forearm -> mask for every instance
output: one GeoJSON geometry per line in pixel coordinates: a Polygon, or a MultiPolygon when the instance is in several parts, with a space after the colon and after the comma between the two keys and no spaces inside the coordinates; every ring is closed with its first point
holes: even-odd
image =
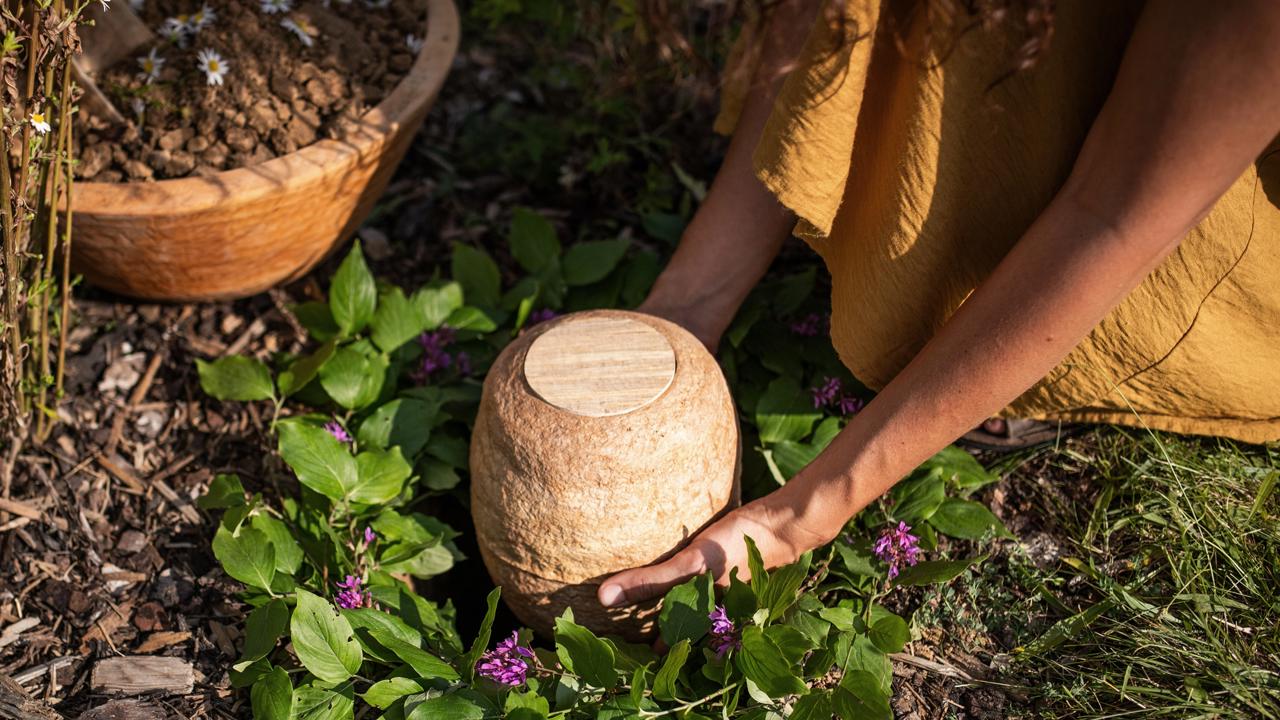
{"type": "Polygon", "coordinates": [[[824,453],[785,488],[780,497],[806,525],[832,535],[851,517],[942,447],[1002,409],[1046,375],[1176,246],[1181,235],[1124,237],[1066,197],[1054,202],[982,285],[862,413],[857,415],[824,453]]]}
{"type": "Polygon", "coordinates": [[[724,159],[704,201],[685,230],[681,243],[641,309],[682,323],[708,344],[713,346],[745,298],[765,272],[794,226],[794,217],[755,176],[751,158],[788,70],[795,63],[819,4],[813,0],[790,0],[775,5],[761,34],[764,43],[759,64],[724,159]]]}

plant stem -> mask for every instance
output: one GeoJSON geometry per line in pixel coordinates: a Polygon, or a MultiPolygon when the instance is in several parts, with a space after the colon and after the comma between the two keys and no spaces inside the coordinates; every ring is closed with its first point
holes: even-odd
{"type": "Polygon", "coordinates": [[[639,714],[643,717],[653,718],[667,716],[686,711],[712,700],[738,687],[739,683],[735,682],[699,699],[688,702],[674,708],[661,711],[650,711],[640,710],[639,714]]]}

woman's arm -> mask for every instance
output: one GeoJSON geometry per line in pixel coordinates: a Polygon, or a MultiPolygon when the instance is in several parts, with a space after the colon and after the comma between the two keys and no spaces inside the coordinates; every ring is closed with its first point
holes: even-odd
{"type": "Polygon", "coordinates": [[[661,592],[688,576],[711,568],[721,579],[735,565],[746,571],[742,534],[756,538],[768,565],[780,565],[833,538],[852,515],[873,501],[908,472],[971,427],[1003,408],[1055,367],[1107,313],[1143,280],[1176,246],[1280,130],[1280,5],[1272,0],[1228,0],[1210,4],[1184,0],[1155,0],[1147,5],[1128,48],[1113,90],[1090,132],[1066,185],[1000,264],[919,353],[841,433],[823,453],[783,488],[724,517],[667,562],[619,574],[602,585],[599,598],[606,605],[630,603],[661,592]]]}
{"type": "Polygon", "coordinates": [[[770,5],[770,14],[759,30],[762,44],[760,60],[722,164],[706,196],[683,235],[679,247],[639,310],[667,318],[685,327],[713,350],[742,302],[767,269],[794,226],[795,218],[754,175],[751,159],[784,78],[795,63],[820,3],[815,0],[787,0],[770,5]]]}

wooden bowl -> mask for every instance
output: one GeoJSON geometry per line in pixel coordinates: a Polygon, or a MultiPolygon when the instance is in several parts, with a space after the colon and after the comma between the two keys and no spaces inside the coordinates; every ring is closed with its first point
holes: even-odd
{"type": "Polygon", "coordinates": [[[382,102],[362,116],[359,127],[345,140],[326,139],[270,161],[209,176],[147,182],[75,184],[72,205],[74,215],[73,268],[93,284],[123,295],[155,300],[205,300],[248,296],[301,276],[355,232],[385,188],[442,87],[458,47],[460,30],[458,12],[453,0],[428,0],[428,30],[423,48],[407,75],[382,102]]]}

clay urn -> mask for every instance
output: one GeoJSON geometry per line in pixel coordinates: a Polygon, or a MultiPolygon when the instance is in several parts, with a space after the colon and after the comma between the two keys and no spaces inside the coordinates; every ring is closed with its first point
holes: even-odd
{"type": "Polygon", "coordinates": [[[534,326],[503,350],[486,377],[470,450],[471,503],[480,551],[489,573],[513,612],[532,629],[547,636],[565,607],[572,607],[576,621],[597,632],[642,641],[653,634],[656,602],[632,608],[606,609],[595,598],[599,583],[615,572],[660,561],[675,552],[702,528],[739,503],[739,431],[731,395],[717,363],[703,345],[683,328],[660,318],[634,312],[599,310],[563,316],[534,326]]]}

